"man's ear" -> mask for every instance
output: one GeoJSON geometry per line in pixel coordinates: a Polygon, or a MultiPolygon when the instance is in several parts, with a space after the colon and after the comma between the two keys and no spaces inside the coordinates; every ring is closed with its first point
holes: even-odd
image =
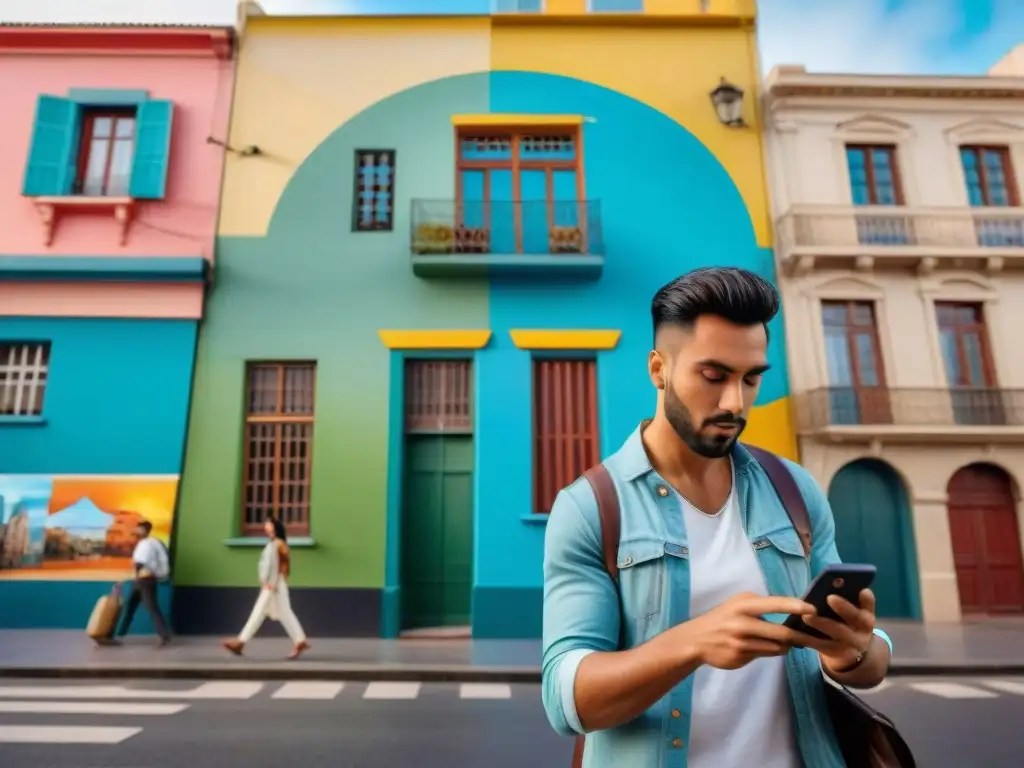
{"type": "Polygon", "coordinates": [[[656,389],[661,390],[665,390],[667,373],[665,361],[661,353],[657,350],[651,350],[648,361],[649,373],[652,382],[656,389]]]}

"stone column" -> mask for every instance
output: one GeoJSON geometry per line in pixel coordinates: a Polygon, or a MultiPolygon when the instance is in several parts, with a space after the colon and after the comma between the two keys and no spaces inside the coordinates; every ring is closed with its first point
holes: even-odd
{"type": "Polygon", "coordinates": [[[947,494],[943,492],[917,493],[913,501],[912,515],[919,573],[923,619],[927,623],[959,622],[961,618],[960,602],[953,553],[947,506],[947,494]]]}

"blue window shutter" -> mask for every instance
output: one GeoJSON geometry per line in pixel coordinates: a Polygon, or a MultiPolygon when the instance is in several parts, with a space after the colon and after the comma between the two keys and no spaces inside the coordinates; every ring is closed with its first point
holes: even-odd
{"type": "Polygon", "coordinates": [[[31,145],[23,183],[23,194],[29,196],[61,196],[71,194],[76,175],[77,153],[80,137],[80,109],[78,104],[70,99],[48,95],[40,95],[38,99],[31,145]]]}
{"type": "Polygon", "coordinates": [[[163,199],[165,196],[173,113],[173,102],[164,100],[150,100],[139,103],[136,119],[136,138],[132,171],[130,180],[129,195],[134,198],[149,199],[163,199]]]}

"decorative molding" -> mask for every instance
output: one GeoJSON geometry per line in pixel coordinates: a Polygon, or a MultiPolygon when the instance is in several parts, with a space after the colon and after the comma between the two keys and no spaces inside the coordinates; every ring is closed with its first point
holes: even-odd
{"type": "Polygon", "coordinates": [[[135,200],[129,197],[46,196],[31,198],[40,216],[44,232],[44,242],[47,246],[52,245],[57,223],[60,217],[69,213],[89,214],[99,212],[111,215],[117,226],[119,245],[124,246],[127,240],[128,229],[135,213],[135,200]]]}
{"type": "Polygon", "coordinates": [[[517,348],[533,350],[609,350],[616,346],[621,336],[621,330],[552,330],[518,329],[509,331],[510,337],[517,348]]]}
{"type": "Polygon", "coordinates": [[[993,118],[981,117],[976,117],[943,130],[948,142],[955,145],[975,143],[986,144],[1010,144],[1016,142],[1024,142],[1024,126],[993,118]]]}
{"type": "Polygon", "coordinates": [[[836,125],[835,132],[842,137],[853,140],[880,137],[887,137],[891,140],[913,138],[915,134],[913,126],[894,118],[877,114],[869,113],[845,121],[836,125]]]}
{"type": "Polygon", "coordinates": [[[73,24],[37,24],[0,27],[0,52],[11,55],[79,56],[83,54],[101,54],[105,56],[144,56],[213,57],[224,61],[233,57],[236,33],[229,27],[135,25],[128,27],[73,24]]]}
{"type": "Polygon", "coordinates": [[[806,294],[819,298],[828,299],[856,299],[879,300],[883,299],[885,295],[885,286],[880,282],[862,273],[837,276],[826,276],[812,283],[806,284],[806,294]]]}
{"type": "Polygon", "coordinates": [[[492,330],[463,330],[378,330],[378,334],[385,347],[396,350],[425,349],[445,350],[450,349],[479,349],[485,347],[491,338],[492,330]]]}

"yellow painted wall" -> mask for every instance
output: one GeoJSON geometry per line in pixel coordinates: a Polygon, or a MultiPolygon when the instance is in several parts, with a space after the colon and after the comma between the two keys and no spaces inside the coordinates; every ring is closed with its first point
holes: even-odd
{"type": "Polygon", "coordinates": [[[715,154],[736,183],[751,213],[759,245],[770,248],[772,241],[761,140],[761,117],[757,108],[758,76],[754,29],[738,27],[682,26],[616,26],[563,23],[546,27],[533,24],[496,24],[491,45],[491,67],[496,70],[523,70],[561,74],[602,85],[639,100],[665,113],[689,130],[715,154]],[[746,91],[746,129],[727,128],[719,122],[708,95],[722,76],[746,91]]]}
{"type": "Polygon", "coordinates": [[[254,157],[227,156],[218,234],[225,236],[265,235],[274,208],[289,179],[307,157],[330,133],[378,100],[410,87],[457,74],[486,71],[490,64],[490,21],[485,18],[417,18],[279,19],[256,17],[249,19],[239,53],[229,143],[235,149],[256,144],[264,154],[254,157]]]}

